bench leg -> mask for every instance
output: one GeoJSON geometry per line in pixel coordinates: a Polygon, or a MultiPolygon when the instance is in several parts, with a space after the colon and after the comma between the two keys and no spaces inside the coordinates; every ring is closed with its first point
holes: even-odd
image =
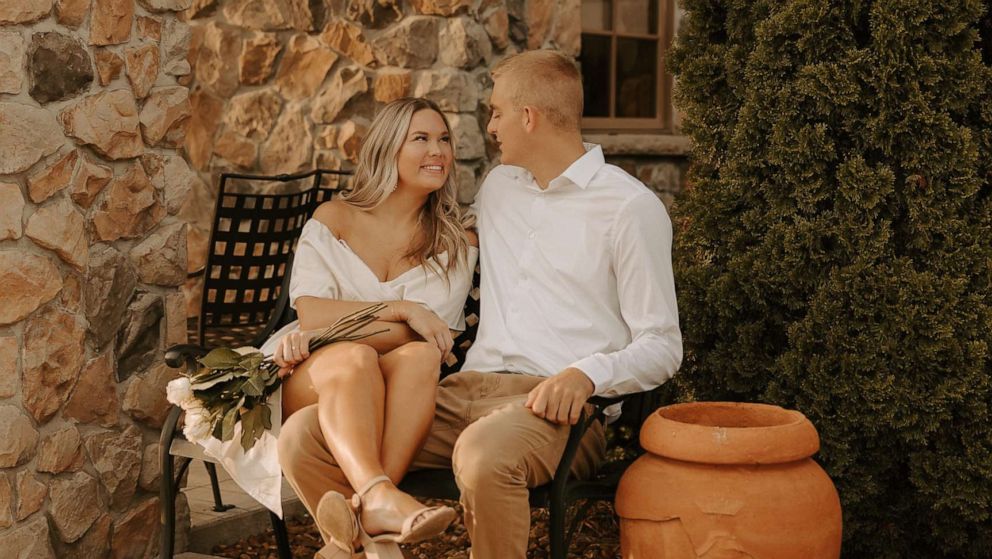
{"type": "Polygon", "coordinates": [[[293,559],[287,530],[285,522],[274,513],[270,511],[270,518],[275,536],[280,559],[293,559]]]}
{"type": "Polygon", "coordinates": [[[566,539],[566,517],[568,509],[567,503],[564,498],[551,498],[549,507],[550,547],[550,553],[551,559],[566,559],[569,545],[569,543],[566,539]]]}
{"type": "Polygon", "coordinates": [[[216,464],[209,462],[204,462],[207,471],[210,478],[214,502],[215,504],[213,510],[215,512],[224,512],[233,508],[233,505],[225,505],[222,501],[216,469],[216,464]]]}
{"type": "Polygon", "coordinates": [[[175,469],[175,460],[170,451],[172,442],[175,436],[176,428],[181,411],[178,407],[173,407],[167,418],[160,436],[160,466],[161,470],[160,485],[160,559],[170,559],[174,556],[175,538],[175,502],[178,491],[179,480],[184,473],[189,461],[184,462],[177,476],[175,469]]]}

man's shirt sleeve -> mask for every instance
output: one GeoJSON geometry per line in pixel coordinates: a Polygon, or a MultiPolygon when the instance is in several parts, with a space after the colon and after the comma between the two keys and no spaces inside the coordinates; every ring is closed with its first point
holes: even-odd
{"type": "Polygon", "coordinates": [[[672,265],[672,224],[664,206],[653,193],[648,192],[631,198],[620,210],[613,226],[613,263],[617,280],[618,296],[621,314],[630,331],[632,341],[625,348],[609,353],[595,353],[570,365],[583,371],[595,383],[595,395],[613,396],[650,390],[669,380],[679,368],[683,356],[672,265]]]}

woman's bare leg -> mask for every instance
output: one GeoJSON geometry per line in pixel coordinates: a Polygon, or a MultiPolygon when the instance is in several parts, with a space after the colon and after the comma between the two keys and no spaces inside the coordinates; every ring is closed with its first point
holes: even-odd
{"type": "MultiPolygon", "coordinates": [[[[386,474],[380,459],[384,420],[385,387],[378,354],[369,346],[352,343],[338,343],[320,349],[299,365],[284,385],[283,401],[287,417],[294,411],[312,403],[313,393],[317,394],[318,420],[329,449],[353,488],[361,487],[372,478],[386,474]]],[[[377,484],[366,496],[362,517],[363,527],[371,534],[400,530],[405,518],[422,507],[420,503],[391,484],[377,484]]]]}
{"type": "Polygon", "coordinates": [[[379,364],[385,383],[385,408],[384,427],[381,448],[381,463],[386,474],[397,484],[402,480],[427,437],[433,422],[438,381],[440,372],[440,352],[435,345],[424,342],[410,342],[380,357],[379,364]]]}

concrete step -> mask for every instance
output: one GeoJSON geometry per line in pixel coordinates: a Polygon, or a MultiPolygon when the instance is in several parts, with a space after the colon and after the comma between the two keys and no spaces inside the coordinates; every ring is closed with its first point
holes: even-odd
{"type": "MultiPolygon", "coordinates": [[[[208,554],[218,545],[228,545],[244,539],[251,535],[260,534],[271,528],[270,514],[268,510],[258,504],[258,508],[249,509],[235,508],[222,513],[214,513],[210,519],[197,524],[192,527],[187,549],[192,552],[208,554]]],[[[303,515],[306,511],[299,499],[295,497],[283,501],[283,508],[284,518],[303,515]]]]}

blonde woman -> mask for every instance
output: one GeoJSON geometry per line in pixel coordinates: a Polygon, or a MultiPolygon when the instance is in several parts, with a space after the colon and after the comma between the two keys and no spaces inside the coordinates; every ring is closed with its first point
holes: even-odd
{"type": "MultiPolygon", "coordinates": [[[[303,230],[295,256],[289,296],[300,320],[278,332],[264,348],[284,370],[282,400],[284,419],[304,409],[317,416],[320,435],[335,463],[316,462],[301,475],[286,474],[299,495],[309,496],[308,485],[333,486],[315,502],[304,502],[328,543],[317,555],[323,559],[350,557],[357,542],[369,556],[401,558],[397,544],[435,537],[456,517],[451,507],[426,507],[396,487],[419,452],[432,425],[440,365],[453,346],[452,331],[464,329],[463,307],[477,258],[477,241],[459,210],[453,178],[454,153],[449,123],[433,101],[409,98],[391,102],[375,117],[359,156],[350,191],[320,206],[303,230]],[[337,319],[374,303],[386,304],[377,322],[367,328],[387,331],[354,343],[333,344],[309,354],[306,347],[311,336],[337,319]],[[357,493],[351,507],[344,497],[357,493]]],[[[280,440],[280,462],[303,460],[280,440]]],[[[303,465],[295,462],[290,470],[299,472],[303,465]]]]}

